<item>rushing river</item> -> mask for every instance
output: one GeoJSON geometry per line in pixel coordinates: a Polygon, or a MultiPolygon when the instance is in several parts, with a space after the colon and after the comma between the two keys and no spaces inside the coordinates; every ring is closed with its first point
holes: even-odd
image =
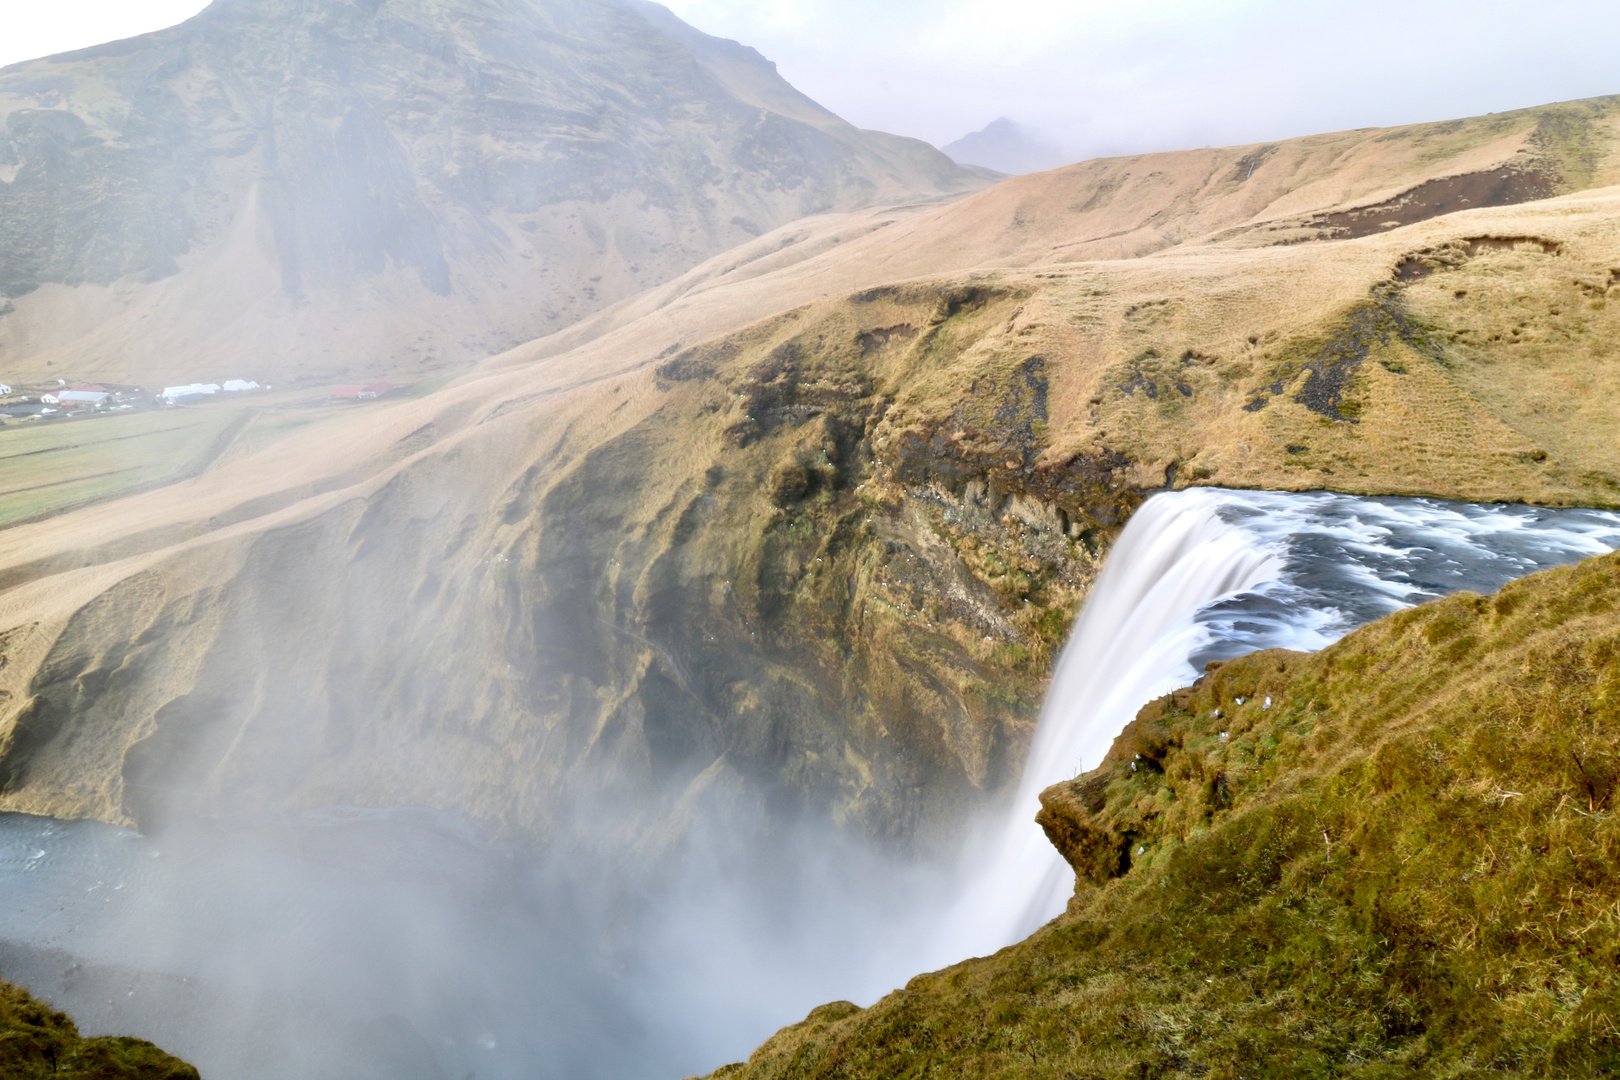
{"type": "Polygon", "coordinates": [[[896,867],[822,833],[782,838],[772,851],[740,853],[696,837],[684,868],[639,900],[619,875],[625,852],[562,849],[543,858],[444,814],[337,809],[291,820],[229,822],[155,840],[102,824],[0,814],[0,972],[70,1011],[87,1032],[139,1033],[194,1061],[211,1080],[677,1077],[741,1057],[776,1027],[835,997],[867,1002],[919,972],[1011,943],[1063,908],[1073,877],[1032,822],[1039,789],[1095,765],[1143,702],[1195,679],[1206,662],[1274,646],[1316,650],[1371,619],[1461,589],[1487,592],[1528,573],[1620,547],[1620,515],[1593,511],[1198,489],[1156,496],[1133,518],[1109,558],[1060,660],[1020,787],[1001,820],[987,824],[955,867],[896,867]]]}

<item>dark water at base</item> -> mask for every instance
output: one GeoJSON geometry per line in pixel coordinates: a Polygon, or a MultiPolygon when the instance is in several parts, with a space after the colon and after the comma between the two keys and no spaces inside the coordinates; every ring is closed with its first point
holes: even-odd
{"type": "Polygon", "coordinates": [[[0,972],[65,1007],[88,1032],[139,1034],[187,1056],[211,1075],[223,1077],[375,1077],[636,1076],[696,1053],[678,1045],[678,1033],[651,1032],[635,1013],[628,975],[587,931],[608,929],[591,907],[610,898],[586,896],[518,848],[492,843],[461,821],[423,811],[389,813],[339,812],[275,826],[219,828],[149,839],[113,826],[8,815],[0,817],[0,894],[5,906],[0,972]]]}

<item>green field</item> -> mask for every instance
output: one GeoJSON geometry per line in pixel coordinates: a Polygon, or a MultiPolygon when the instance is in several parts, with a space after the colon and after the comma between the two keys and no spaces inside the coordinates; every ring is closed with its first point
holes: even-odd
{"type": "Polygon", "coordinates": [[[325,417],[326,411],[204,407],[43,422],[7,422],[0,430],[0,528],[182,480],[205,470],[225,457],[261,449],[292,431],[325,417]]]}
{"type": "Polygon", "coordinates": [[[251,421],[253,413],[235,409],[144,412],[51,422],[9,423],[0,431],[0,527],[182,479],[206,468],[251,421]]]}

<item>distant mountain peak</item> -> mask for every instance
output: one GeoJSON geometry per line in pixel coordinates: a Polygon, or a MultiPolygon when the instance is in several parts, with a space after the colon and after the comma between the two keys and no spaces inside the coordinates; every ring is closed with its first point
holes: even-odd
{"type": "Polygon", "coordinates": [[[650,0],[216,0],[196,17],[156,33],[11,66],[0,72],[0,295],[0,346],[12,371],[34,372],[69,356],[78,371],[114,382],[191,381],[206,369],[284,381],[438,368],[468,362],[558,329],[683,272],[712,255],[805,215],[954,195],[984,186],[984,178],[919,141],[857,129],[797,91],[754,48],[699,32],[650,0]],[[110,290],[105,320],[144,320],[138,337],[112,333],[65,313],[97,290],[110,290]]]}
{"type": "Polygon", "coordinates": [[[1058,147],[1049,143],[1040,135],[1004,116],[995,120],[979,131],[971,133],[943,147],[943,152],[959,164],[983,167],[1014,175],[1048,170],[1069,163],[1069,157],[1058,147]]]}

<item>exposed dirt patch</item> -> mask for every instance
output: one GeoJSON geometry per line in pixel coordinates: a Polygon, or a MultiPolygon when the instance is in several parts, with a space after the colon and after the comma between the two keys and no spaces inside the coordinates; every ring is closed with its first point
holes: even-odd
{"type": "MultiPolygon", "coordinates": [[[[1176,374],[1165,371],[1159,352],[1151,348],[1136,356],[1131,367],[1129,379],[1119,385],[1119,391],[1132,397],[1140,391],[1150,400],[1159,401],[1162,391],[1167,397],[1174,392],[1185,398],[1193,397],[1194,392],[1191,386],[1176,374]]],[[[1185,368],[1198,357],[1190,351],[1180,359],[1180,367],[1185,368]]]]}
{"type": "Polygon", "coordinates": [[[1563,246],[1560,242],[1542,237],[1520,235],[1516,236],[1485,236],[1471,237],[1437,246],[1424,248],[1406,255],[1396,266],[1395,277],[1398,282],[1407,283],[1421,279],[1438,270],[1455,269],[1472,259],[1486,252],[1516,251],[1528,254],[1558,255],[1563,253],[1563,246]]]}
{"type": "Polygon", "coordinates": [[[1432,180],[1417,186],[1388,201],[1370,206],[1315,216],[1306,225],[1319,230],[1318,239],[1351,239],[1370,235],[1467,209],[1513,205],[1552,197],[1561,191],[1560,178],[1548,172],[1503,167],[1498,169],[1432,180]]]}
{"type": "MultiPolygon", "coordinates": [[[[1357,371],[1375,348],[1399,341],[1439,360],[1441,354],[1418,325],[1413,322],[1401,304],[1398,288],[1385,285],[1375,289],[1369,301],[1352,310],[1339,330],[1298,357],[1285,360],[1274,369],[1275,379],[1243,407],[1246,412],[1257,412],[1266,407],[1272,397],[1280,394],[1304,372],[1307,376],[1294,395],[1295,401],[1332,420],[1358,423],[1359,405],[1348,398],[1357,371]]],[[[1403,366],[1385,362],[1385,368],[1398,374],[1406,374],[1403,366]]]]}
{"type": "Polygon", "coordinates": [[[862,356],[866,357],[883,349],[893,343],[905,343],[918,335],[920,329],[907,323],[893,326],[879,328],[859,334],[857,340],[862,356]]]}
{"type": "Polygon", "coordinates": [[[739,350],[735,342],[724,341],[716,343],[707,343],[680,351],[657,367],[655,372],[659,378],[673,382],[683,382],[708,378],[714,375],[719,366],[736,355],[739,350]]]}

